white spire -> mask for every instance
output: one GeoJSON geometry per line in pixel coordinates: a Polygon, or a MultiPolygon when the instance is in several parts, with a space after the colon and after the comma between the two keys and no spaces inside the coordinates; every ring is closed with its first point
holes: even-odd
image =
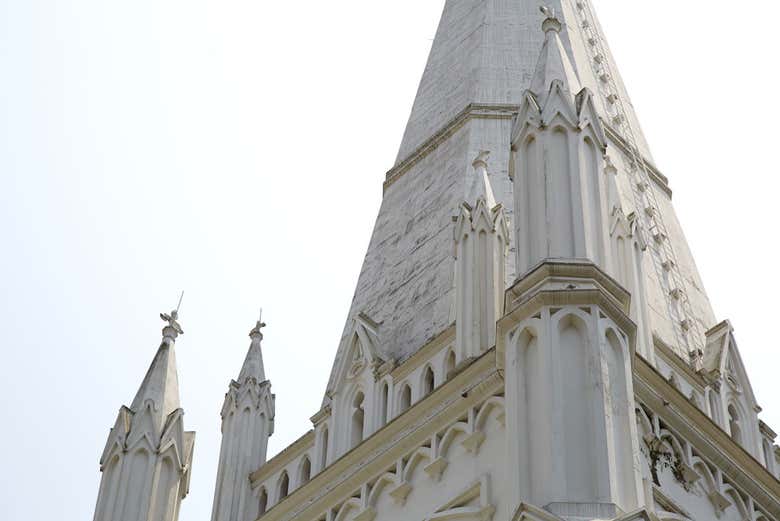
{"type": "Polygon", "coordinates": [[[238,377],[238,382],[243,383],[249,378],[254,378],[257,383],[262,383],[265,379],[264,366],[262,354],[261,344],[263,337],[261,329],[266,326],[260,316],[254,328],[250,331],[249,336],[251,340],[250,346],[238,377]]]}
{"type": "Polygon", "coordinates": [[[178,516],[180,501],[187,496],[195,437],[195,432],[184,431],[183,414],[180,404],[174,345],[176,338],[184,332],[178,324],[178,308],[169,314],[159,314],[166,324],[162,331],[162,341],[130,407],[121,407],[116,421],[109,435],[100,461],[103,474],[94,519],[98,521],[141,519],[153,519],[161,521],[175,521],[178,516]]]}
{"type": "Polygon", "coordinates": [[[261,514],[260,503],[252,493],[249,476],[266,462],[268,439],[274,431],[275,398],[271,391],[271,385],[265,376],[261,348],[263,322],[262,309],[255,326],[250,333],[251,343],[237,380],[230,381],[221,412],[222,424],[222,439],[211,521],[247,521],[255,519],[261,514]]]}
{"type": "Polygon", "coordinates": [[[161,425],[168,416],[180,407],[178,380],[174,347],[176,338],[183,332],[177,320],[179,314],[175,309],[169,315],[161,312],[160,316],[167,324],[162,331],[162,341],[152,362],[130,407],[133,412],[137,412],[148,403],[153,404],[152,409],[156,421],[161,425]]]}
{"type": "Polygon", "coordinates": [[[551,85],[554,81],[559,81],[567,92],[573,96],[581,90],[581,85],[560,38],[560,33],[562,25],[552,8],[541,7],[542,12],[546,15],[542,28],[545,34],[545,38],[530,86],[530,90],[540,98],[546,96],[550,89],[551,85]]]}

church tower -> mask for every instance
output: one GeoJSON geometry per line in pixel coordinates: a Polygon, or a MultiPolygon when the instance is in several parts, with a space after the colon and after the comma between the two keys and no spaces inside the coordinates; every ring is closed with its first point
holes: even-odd
{"type": "Polygon", "coordinates": [[[121,406],[115,425],[111,430],[100,463],[102,475],[94,521],[177,521],[181,501],[188,493],[195,434],[184,430],[183,421],[184,412],[180,405],[177,370],[174,346],[176,338],[183,332],[179,324],[177,310],[169,314],[160,314],[166,324],[162,331],[162,341],[144,379],[130,407],[121,406]]]}
{"type": "MultiPolygon", "coordinates": [[[[635,521],[780,521],[780,465],[774,431],[757,417],[760,410],[738,352],[734,327],[715,317],[673,207],[671,185],[654,161],[590,0],[549,0],[546,7],[533,0],[447,0],[396,160],[385,176],[381,205],[320,408],[311,418],[313,429],[249,474],[250,487],[262,521],[635,521]]],[[[213,519],[253,521],[254,512],[240,510],[238,516],[213,519]]],[[[232,494],[249,494],[242,485],[234,485],[232,494]]]]}
{"type": "Polygon", "coordinates": [[[230,382],[221,412],[222,424],[222,438],[212,515],[212,521],[238,521],[253,520],[266,509],[267,496],[255,495],[250,486],[249,474],[265,463],[268,439],[273,434],[274,418],[274,396],[271,392],[271,385],[265,376],[261,345],[263,337],[261,330],[266,324],[259,320],[249,335],[251,342],[237,379],[230,382]]]}

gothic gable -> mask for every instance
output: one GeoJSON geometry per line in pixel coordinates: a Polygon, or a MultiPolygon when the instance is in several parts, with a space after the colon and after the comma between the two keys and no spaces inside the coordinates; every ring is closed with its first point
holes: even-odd
{"type": "Polygon", "coordinates": [[[724,321],[707,332],[707,343],[704,360],[704,369],[711,378],[723,381],[731,391],[733,395],[743,396],[748,407],[757,408],[756,400],[736,343],[733,326],[728,321],[724,321]]]}
{"type": "Polygon", "coordinates": [[[353,320],[352,330],[348,337],[348,349],[341,359],[337,370],[334,391],[342,386],[345,382],[355,380],[368,371],[373,372],[389,359],[381,351],[379,345],[379,327],[382,325],[375,322],[361,311],[353,320]]]}

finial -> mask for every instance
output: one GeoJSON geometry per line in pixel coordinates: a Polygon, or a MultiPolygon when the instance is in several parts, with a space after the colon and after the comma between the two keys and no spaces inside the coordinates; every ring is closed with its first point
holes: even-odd
{"type": "Polygon", "coordinates": [[[184,333],[178,322],[178,314],[183,297],[184,292],[182,291],[176,308],[170,314],[160,313],[160,318],[169,324],[163,328],[163,337],[168,339],[175,340],[178,335],[184,333]]]}
{"type": "Polygon", "coordinates": [[[267,326],[262,320],[262,309],[261,307],[259,315],[258,320],[255,327],[251,330],[249,335],[253,340],[258,336],[261,341],[263,337],[261,329],[267,326]]]}
{"type": "Polygon", "coordinates": [[[556,33],[561,33],[562,25],[560,21],[556,15],[555,9],[551,7],[542,5],[544,6],[540,6],[540,10],[546,17],[542,24],[542,30],[546,33],[553,31],[556,33]]]}

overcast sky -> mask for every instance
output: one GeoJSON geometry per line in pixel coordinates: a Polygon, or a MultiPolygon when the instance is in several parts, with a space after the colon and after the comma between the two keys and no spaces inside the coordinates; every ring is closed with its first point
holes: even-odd
{"type": "MultiPolygon", "coordinates": [[[[384,173],[392,166],[443,4],[442,0],[341,1],[186,0],[116,2],[101,0],[0,0],[0,463],[0,518],[91,520],[99,482],[98,459],[120,405],[130,403],[161,338],[158,313],[173,308],[180,290],[186,290],[180,318],[186,334],[176,343],[186,428],[198,431],[191,491],[183,505],[181,521],[209,520],[219,443],[219,412],[227,383],[239,370],[259,307],[264,307],[266,369],[277,397],[276,432],[270,442],[269,457],[305,433],[318,409],[379,204],[384,173]]],[[[767,20],[778,20],[780,3],[756,2],[742,11],[725,2],[597,0],[597,9],[660,170],[670,178],[676,206],[719,320],[731,319],[766,422],[780,429],[777,317],[778,131],[780,108],[776,36],[767,20]]]]}

